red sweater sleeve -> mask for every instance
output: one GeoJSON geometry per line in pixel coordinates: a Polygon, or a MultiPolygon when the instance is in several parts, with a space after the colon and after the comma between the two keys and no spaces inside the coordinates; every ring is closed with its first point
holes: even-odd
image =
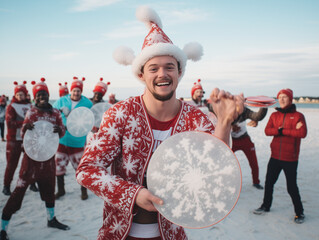
{"type": "Polygon", "coordinates": [[[16,118],[17,118],[17,114],[14,108],[9,104],[6,110],[6,114],[5,118],[7,125],[7,127],[13,129],[20,128],[22,125],[23,121],[17,121],[16,118]]]}
{"type": "Polygon", "coordinates": [[[265,131],[266,136],[275,136],[279,134],[278,132],[278,128],[275,123],[275,117],[274,112],[270,117],[266,126],[265,131]]]}

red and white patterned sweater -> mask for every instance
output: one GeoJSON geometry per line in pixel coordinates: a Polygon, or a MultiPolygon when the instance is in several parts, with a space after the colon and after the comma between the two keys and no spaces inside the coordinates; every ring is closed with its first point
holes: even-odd
{"type": "Polygon", "coordinates": [[[24,119],[26,113],[30,108],[31,107],[31,103],[25,100],[26,101],[19,101],[14,97],[13,96],[11,103],[7,106],[6,113],[7,134],[7,140],[10,141],[22,141],[21,133],[21,129],[24,119]]]}
{"type": "MultiPolygon", "coordinates": [[[[124,240],[129,233],[132,222],[134,212],[136,209],[135,204],[135,200],[137,193],[142,186],[145,172],[152,154],[152,150],[154,143],[154,138],[145,107],[142,100],[142,96],[138,96],[123,101],[116,104],[105,113],[98,132],[93,137],[86,147],[85,151],[77,170],[76,174],[77,180],[80,184],[89,189],[104,200],[104,204],[103,225],[99,231],[98,240],[124,240]],[[112,164],[112,173],[109,173],[107,169],[112,164]]],[[[214,126],[204,113],[195,107],[183,102],[182,106],[176,123],[171,135],[181,132],[194,130],[213,133],[214,126]]],[[[182,240],[187,238],[183,228],[172,223],[158,213],[158,220],[161,238],[167,240],[182,240]]]]}

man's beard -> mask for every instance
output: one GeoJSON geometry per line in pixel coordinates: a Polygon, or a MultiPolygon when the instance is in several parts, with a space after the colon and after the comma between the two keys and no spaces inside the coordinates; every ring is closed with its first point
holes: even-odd
{"type": "Polygon", "coordinates": [[[154,92],[152,92],[152,94],[154,97],[156,99],[160,101],[164,101],[162,102],[170,100],[173,96],[174,95],[174,91],[172,91],[168,94],[163,96],[164,95],[160,95],[154,92]]]}

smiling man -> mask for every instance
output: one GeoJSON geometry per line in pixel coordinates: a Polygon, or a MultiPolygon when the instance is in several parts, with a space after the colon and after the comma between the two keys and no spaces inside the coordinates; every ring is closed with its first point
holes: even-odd
{"type": "Polygon", "coordinates": [[[108,110],[105,114],[99,130],[87,146],[76,173],[78,182],[88,188],[105,201],[103,225],[100,229],[98,239],[153,239],[182,240],[187,238],[183,228],[174,224],[158,213],[153,204],[163,204],[162,200],[147,190],[146,182],[147,174],[146,170],[150,159],[157,146],[168,137],[177,133],[187,131],[205,131],[215,135],[228,143],[231,124],[243,110],[243,96],[234,96],[218,89],[212,90],[211,99],[215,104],[216,112],[219,121],[216,130],[206,115],[200,110],[176,98],[176,90],[185,70],[187,59],[199,60],[203,49],[197,44],[192,45],[192,51],[182,50],[173,44],[161,28],[161,22],[155,11],[146,7],[140,7],[137,12],[138,18],[145,20],[150,28],[150,32],[145,39],[141,53],[135,58],[129,55],[130,51],[125,52],[125,48],[119,49],[113,56],[123,64],[133,64],[133,74],[145,85],[144,94],[118,103],[108,110]],[[111,166],[111,173],[106,169],[111,166]]]}

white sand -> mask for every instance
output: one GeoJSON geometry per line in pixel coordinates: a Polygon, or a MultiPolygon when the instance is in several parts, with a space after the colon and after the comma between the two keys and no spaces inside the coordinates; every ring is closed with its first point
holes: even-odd
{"type": "MultiPolygon", "coordinates": [[[[284,174],[282,172],[275,188],[273,205],[270,212],[263,216],[253,215],[252,210],[260,206],[263,196],[263,191],[252,188],[252,179],[248,162],[242,152],[236,152],[242,168],[243,182],[241,195],[237,205],[226,219],[214,226],[205,229],[193,230],[186,230],[190,240],[217,239],[224,240],[243,239],[247,240],[290,239],[319,239],[319,191],[318,186],[319,178],[317,173],[319,169],[318,155],[319,151],[319,143],[318,139],[319,133],[319,109],[297,109],[305,114],[308,127],[308,136],[302,140],[298,172],[298,184],[304,206],[306,218],[305,224],[297,225],[293,221],[294,214],[292,202],[286,190],[284,174]]],[[[72,230],[64,231],[47,228],[45,204],[41,201],[39,194],[27,190],[22,207],[11,219],[8,231],[10,240],[49,239],[66,239],[70,240],[77,239],[96,239],[98,230],[102,224],[102,213],[103,201],[89,191],[89,199],[85,201],[80,200],[80,187],[75,180],[74,170],[69,165],[66,180],[66,188],[67,194],[60,200],[56,201],[56,217],[62,222],[70,226],[72,230]]],[[[264,136],[264,128],[273,109],[270,109],[265,119],[255,128],[247,127],[256,148],[259,164],[261,185],[264,184],[266,169],[270,154],[269,144],[272,138],[264,136]]],[[[6,161],[5,156],[5,143],[0,142],[0,186],[2,191],[3,183],[3,178],[6,161]]],[[[1,212],[8,198],[0,192],[0,208],[1,212]]],[[[16,183],[18,171],[17,170],[12,186],[12,190],[16,183]]]]}

